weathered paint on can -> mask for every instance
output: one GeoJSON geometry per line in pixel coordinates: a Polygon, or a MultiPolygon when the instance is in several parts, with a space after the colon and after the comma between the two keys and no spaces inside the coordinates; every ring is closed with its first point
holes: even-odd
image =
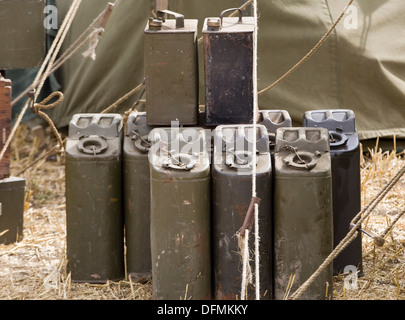
{"type": "MultiPolygon", "coordinates": [[[[252,192],[253,156],[253,139],[257,139],[257,151],[256,180],[257,196],[260,200],[259,212],[260,230],[259,228],[260,246],[260,296],[264,300],[273,298],[273,272],[272,264],[273,260],[272,199],[272,171],[267,130],[263,125],[257,125],[257,132],[255,136],[253,125],[225,125],[216,127],[214,138],[214,154],[212,168],[212,232],[214,297],[218,300],[234,300],[241,299],[240,295],[242,280],[242,259],[237,236],[244,224],[249,207],[253,196],[252,192]]],[[[255,293],[254,284],[249,284],[247,292],[249,299],[255,299],[255,293]]],[[[253,235],[249,244],[252,253],[255,249],[253,235]]],[[[256,232],[253,227],[252,234],[256,232]]]]}
{"type": "Polygon", "coordinates": [[[74,116],[69,127],[69,137],[66,144],[66,200],[67,252],[68,268],[73,282],[104,283],[109,280],[114,281],[120,280],[125,276],[124,261],[124,226],[122,204],[122,168],[121,164],[122,134],[122,116],[115,114],[80,114],[74,116]]]}
{"type": "MultiPolygon", "coordinates": [[[[330,136],[330,140],[332,168],[333,201],[334,221],[334,248],[340,243],[350,230],[350,223],[361,210],[361,194],[360,143],[357,131],[355,114],[352,110],[342,109],[334,109],[332,110],[319,110],[309,111],[304,114],[304,126],[309,127],[323,127],[329,130],[330,136]]],[[[352,266],[356,267],[360,275],[363,275],[362,254],[362,240],[360,232],[356,239],[349,244],[334,260],[333,264],[335,274],[343,273],[346,267],[352,266]]]]}
{"type": "MultiPolygon", "coordinates": [[[[279,128],[276,135],[275,166],[274,228],[274,248],[275,252],[274,273],[275,299],[279,300],[284,299],[289,286],[289,281],[295,279],[289,291],[292,293],[302,285],[320,266],[333,250],[333,217],[331,163],[328,131],[323,128],[279,128]]],[[[316,279],[300,299],[307,300],[318,300],[331,299],[333,286],[333,272],[331,263],[316,279]]]]}
{"type": "Polygon", "coordinates": [[[182,299],[205,300],[211,298],[211,258],[210,237],[211,233],[210,222],[210,163],[206,147],[205,132],[200,128],[193,128],[175,129],[161,128],[152,130],[151,137],[153,144],[150,152],[151,162],[151,238],[153,299],[161,300],[177,300],[182,299]]]}

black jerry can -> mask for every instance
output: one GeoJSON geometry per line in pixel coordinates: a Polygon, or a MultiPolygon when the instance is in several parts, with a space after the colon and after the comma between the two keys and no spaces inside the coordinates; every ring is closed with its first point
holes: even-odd
{"type": "Polygon", "coordinates": [[[254,119],[253,64],[254,66],[254,40],[255,22],[253,17],[242,17],[242,13],[239,9],[239,17],[224,17],[224,14],[230,10],[226,10],[220,14],[220,18],[206,18],[203,29],[205,80],[206,125],[210,126],[240,124],[252,124],[259,119],[254,119]]]}
{"type": "Polygon", "coordinates": [[[206,136],[204,130],[196,127],[180,128],[156,128],[151,133],[152,148],[149,152],[151,176],[151,241],[153,298],[157,300],[176,300],[183,299],[204,300],[211,299],[211,264],[210,187],[210,163],[206,145],[206,136]]]}
{"type": "MultiPolygon", "coordinates": [[[[355,115],[352,110],[342,109],[335,110],[319,110],[309,111],[304,114],[304,125],[307,127],[323,127],[329,130],[332,166],[333,198],[334,224],[334,246],[336,247],[347,234],[350,230],[350,224],[353,219],[361,210],[361,179],[360,160],[361,154],[359,137],[357,132],[355,115]]],[[[336,257],[333,263],[335,274],[343,273],[345,268],[351,266],[355,266],[361,275],[363,273],[362,258],[362,240],[360,232],[356,239],[336,257]]]]}
{"type": "Polygon", "coordinates": [[[67,252],[68,268],[73,282],[102,283],[121,280],[125,275],[124,260],[124,221],[122,205],[122,125],[122,117],[117,114],[79,114],[74,116],[69,125],[69,135],[66,145],[66,196],[67,252]]]}
{"type": "Polygon", "coordinates": [[[198,121],[199,93],[198,58],[198,49],[197,36],[198,20],[192,19],[184,19],[183,15],[166,10],[158,11],[159,18],[149,20],[145,30],[145,62],[147,123],[151,125],[170,126],[172,121],[177,121],[182,125],[196,125],[198,121]],[[174,15],[175,19],[163,19],[166,14],[174,15]]]}
{"type": "MultiPolygon", "coordinates": [[[[274,273],[275,299],[282,300],[288,297],[288,292],[294,293],[320,266],[333,250],[333,218],[331,164],[328,130],[321,128],[279,128],[276,135],[275,166],[274,225],[274,273]]],[[[304,300],[320,300],[331,299],[333,286],[333,269],[331,263],[315,280],[300,298],[304,300]]]]}
{"type": "Polygon", "coordinates": [[[126,127],[126,133],[123,144],[123,181],[124,201],[126,257],[127,273],[131,277],[133,281],[144,281],[150,278],[151,274],[150,229],[150,174],[148,153],[151,146],[149,139],[149,133],[155,128],[146,124],[146,112],[134,112],[129,115],[126,127]]]}
{"type": "MultiPolygon", "coordinates": [[[[260,200],[259,213],[260,261],[260,291],[261,299],[272,299],[273,294],[272,269],[273,252],[272,207],[272,172],[268,137],[266,127],[257,124],[257,130],[255,134],[253,125],[225,125],[216,127],[214,135],[214,150],[212,168],[212,231],[214,298],[218,300],[235,300],[240,299],[242,276],[242,261],[237,234],[242,230],[252,198],[252,183],[253,167],[256,166],[256,180],[257,196],[260,200]],[[257,163],[254,163],[253,152],[254,139],[256,139],[257,163]]],[[[249,299],[255,299],[255,290],[253,285],[249,284],[247,291],[249,299]]],[[[254,253],[254,228],[252,228],[249,246],[250,250],[254,253]]]]}

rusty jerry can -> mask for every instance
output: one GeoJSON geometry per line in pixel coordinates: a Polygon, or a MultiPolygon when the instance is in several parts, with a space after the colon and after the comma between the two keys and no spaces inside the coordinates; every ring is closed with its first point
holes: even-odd
{"type": "MultiPolygon", "coordinates": [[[[261,125],[257,125],[257,130],[255,134],[253,125],[225,125],[216,127],[214,138],[214,151],[212,169],[212,232],[214,297],[218,300],[236,300],[241,298],[240,294],[242,279],[242,261],[237,234],[244,224],[249,207],[252,201],[252,182],[253,166],[256,165],[256,175],[257,196],[260,200],[259,212],[260,228],[259,232],[260,242],[260,289],[261,299],[272,299],[273,292],[272,251],[273,242],[272,219],[272,170],[267,129],[261,125]],[[253,140],[257,138],[257,163],[253,164],[253,140]]],[[[249,284],[247,291],[248,298],[255,298],[254,284],[249,284]]],[[[249,247],[254,252],[254,241],[252,235],[249,247]]]]}
{"type": "Polygon", "coordinates": [[[44,11],[47,0],[10,0],[8,1],[0,1],[0,44],[0,69],[23,69],[37,67],[43,59],[45,55],[45,33],[44,22],[46,18],[44,11]]]}
{"type": "Polygon", "coordinates": [[[73,282],[104,283],[108,280],[115,281],[122,279],[125,275],[124,260],[124,221],[122,206],[122,174],[121,170],[122,146],[122,117],[117,114],[76,114],[69,124],[69,135],[66,145],[66,196],[67,252],[68,268],[73,282]]]}
{"type": "Polygon", "coordinates": [[[210,163],[206,145],[205,131],[200,128],[185,128],[181,129],[173,127],[154,129],[151,134],[152,147],[150,151],[151,185],[151,241],[153,298],[157,300],[177,300],[182,299],[205,300],[211,298],[210,198],[210,163]]]}
{"type": "MultiPolygon", "coordinates": [[[[350,110],[337,109],[339,110],[325,110],[309,111],[304,114],[304,126],[309,127],[323,127],[329,130],[330,138],[332,169],[333,199],[334,225],[334,246],[336,247],[347,234],[350,230],[350,224],[353,219],[361,210],[361,197],[360,142],[356,127],[356,121],[354,112],[350,110]]],[[[336,257],[333,263],[335,274],[343,273],[345,268],[349,266],[355,266],[361,275],[363,273],[362,260],[362,240],[360,232],[356,239],[336,257]]]]}
{"type": "Polygon", "coordinates": [[[242,11],[239,9],[228,9],[221,13],[219,18],[206,18],[203,29],[204,49],[205,77],[206,124],[210,126],[238,124],[252,124],[259,119],[254,119],[253,107],[254,103],[253,82],[253,60],[254,40],[255,22],[253,17],[242,17],[242,11]],[[223,17],[227,12],[239,10],[239,17],[223,17]]]}
{"type": "Polygon", "coordinates": [[[154,128],[146,124],[146,112],[134,112],[130,114],[127,123],[126,134],[123,145],[123,174],[124,196],[125,228],[127,274],[131,276],[133,281],[143,281],[150,278],[152,268],[151,264],[150,233],[150,173],[148,153],[151,145],[149,139],[149,134],[154,128]]]}
{"type": "Polygon", "coordinates": [[[182,125],[196,125],[198,121],[199,93],[198,58],[197,32],[198,20],[190,19],[184,19],[183,15],[167,10],[162,10],[157,13],[159,19],[150,19],[145,30],[145,58],[146,92],[147,101],[146,106],[148,125],[170,126],[172,121],[178,121],[182,125]],[[164,19],[166,14],[173,15],[175,19],[164,19]]]}
{"type": "Polygon", "coordinates": [[[23,217],[24,211],[25,189],[26,180],[18,178],[11,177],[6,179],[0,180],[0,244],[9,245],[21,241],[23,238],[23,217]]]}
{"type": "MultiPolygon", "coordinates": [[[[329,141],[329,132],[323,128],[279,128],[276,135],[275,166],[274,228],[274,248],[275,252],[274,273],[275,299],[279,300],[284,299],[300,287],[318,268],[333,250],[333,218],[331,164],[329,141]]],[[[333,282],[333,269],[331,263],[316,279],[300,299],[307,300],[318,300],[331,299],[333,282]]]]}

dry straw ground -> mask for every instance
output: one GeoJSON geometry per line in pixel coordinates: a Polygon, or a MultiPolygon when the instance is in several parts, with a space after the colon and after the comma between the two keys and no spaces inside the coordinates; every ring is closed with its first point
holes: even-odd
{"type": "MultiPolygon", "coordinates": [[[[52,155],[40,161],[20,175],[27,180],[27,194],[24,217],[24,238],[22,242],[8,246],[0,245],[0,300],[151,300],[151,282],[146,284],[134,283],[126,279],[117,283],[108,283],[104,285],[74,284],[66,272],[65,247],[65,224],[64,169],[63,157],[52,155]]],[[[357,289],[347,289],[344,285],[345,275],[334,278],[334,300],[405,300],[405,218],[402,218],[388,235],[385,244],[382,248],[377,248],[369,237],[363,235],[363,250],[364,276],[358,279],[357,289]]],[[[392,152],[383,152],[377,147],[369,151],[369,157],[365,157],[362,166],[362,199],[363,205],[367,204],[382,187],[405,163],[403,155],[392,152]]],[[[13,160],[11,171],[15,174],[21,171],[37,157],[55,144],[48,133],[41,139],[27,139],[32,136],[26,127],[21,127],[12,145],[13,160]]],[[[405,176],[384,199],[366,222],[363,229],[380,235],[387,226],[405,207],[405,176]]]]}

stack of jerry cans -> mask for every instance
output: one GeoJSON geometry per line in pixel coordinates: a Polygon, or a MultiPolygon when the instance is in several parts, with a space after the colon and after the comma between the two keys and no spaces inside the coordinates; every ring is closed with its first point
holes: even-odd
{"type": "MultiPolygon", "coordinates": [[[[336,247],[347,234],[350,229],[350,224],[353,219],[361,210],[361,187],[360,164],[360,144],[356,126],[355,114],[352,110],[342,109],[334,110],[316,110],[306,112],[304,116],[304,126],[309,127],[323,127],[329,130],[330,138],[332,169],[333,195],[334,227],[334,246],[336,247]]],[[[360,232],[356,239],[334,259],[334,274],[344,273],[346,267],[352,266],[356,267],[359,273],[363,274],[362,261],[362,243],[360,232]]]]}
{"type": "Polygon", "coordinates": [[[198,121],[199,93],[198,70],[198,51],[197,36],[198,20],[184,19],[183,15],[167,10],[158,11],[159,19],[150,19],[145,30],[145,59],[147,124],[152,125],[158,125],[165,126],[170,125],[172,121],[177,121],[182,125],[196,125],[198,121]],[[174,16],[175,19],[165,19],[166,15],[174,16]]]}
{"type": "Polygon", "coordinates": [[[73,117],[69,127],[69,135],[66,145],[66,162],[65,167],[66,173],[67,251],[68,269],[74,282],[103,283],[107,281],[117,281],[125,277],[124,262],[124,246],[122,198],[122,173],[121,169],[122,147],[122,117],[117,114],[78,114],[73,117]]]}
{"type": "Polygon", "coordinates": [[[204,48],[205,76],[206,122],[208,126],[226,125],[235,124],[252,124],[259,119],[254,119],[253,61],[255,21],[253,17],[242,17],[242,11],[239,9],[229,9],[221,13],[220,17],[205,19],[203,30],[204,48]],[[239,17],[223,17],[230,10],[238,10],[239,17]]]}
{"type": "MultiPolygon", "coordinates": [[[[333,217],[331,163],[329,141],[329,131],[323,128],[279,128],[277,132],[276,139],[275,162],[274,247],[275,252],[274,273],[275,299],[280,300],[286,298],[287,289],[291,283],[290,291],[294,292],[316,271],[333,250],[333,217]]],[[[322,300],[331,298],[333,283],[333,269],[331,264],[316,279],[300,298],[304,300],[322,300]]]]}
{"type": "Polygon", "coordinates": [[[152,148],[149,153],[150,158],[151,182],[151,238],[153,297],[158,300],[174,300],[185,299],[201,300],[210,299],[211,295],[210,203],[210,164],[209,157],[206,147],[206,138],[204,130],[200,128],[175,128],[155,128],[151,134],[152,148]]]}
{"type": "MultiPolygon", "coordinates": [[[[261,199],[259,212],[260,226],[259,234],[260,240],[260,273],[261,299],[272,299],[273,290],[272,285],[272,205],[271,201],[272,187],[272,172],[268,136],[266,127],[257,124],[257,132],[254,132],[254,125],[225,125],[216,127],[214,137],[214,151],[212,167],[212,228],[214,297],[218,300],[235,300],[240,299],[240,292],[242,277],[242,261],[238,244],[237,234],[244,223],[252,197],[252,181],[253,167],[256,166],[257,178],[257,197],[261,199]],[[258,140],[256,144],[257,150],[253,150],[254,139],[258,140]],[[253,156],[257,151],[256,164],[253,156]]],[[[248,297],[252,299],[255,295],[254,285],[249,285],[248,292],[248,297]]],[[[254,251],[254,241],[250,241],[250,249],[254,251]]]]}
{"type": "Polygon", "coordinates": [[[127,273],[133,281],[144,281],[150,278],[151,273],[150,232],[150,176],[148,152],[151,146],[149,139],[149,135],[153,128],[146,124],[146,112],[134,112],[129,115],[126,127],[126,133],[123,144],[123,175],[124,197],[125,232],[127,273]]]}

